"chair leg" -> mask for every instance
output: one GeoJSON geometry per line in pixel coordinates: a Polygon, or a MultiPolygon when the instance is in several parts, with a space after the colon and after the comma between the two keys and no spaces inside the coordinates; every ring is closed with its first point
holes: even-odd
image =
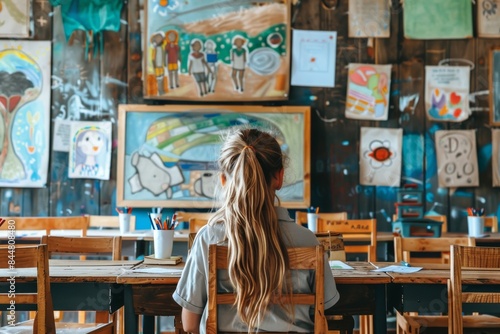
{"type": "Polygon", "coordinates": [[[181,315],[177,315],[175,316],[174,317],[174,326],[175,334],[185,334],[186,332],[185,333],[183,329],[181,315]]]}

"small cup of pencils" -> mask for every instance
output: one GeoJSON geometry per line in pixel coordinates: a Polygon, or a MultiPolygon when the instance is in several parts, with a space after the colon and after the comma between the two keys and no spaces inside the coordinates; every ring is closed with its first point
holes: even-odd
{"type": "Polygon", "coordinates": [[[161,217],[159,219],[158,217],[152,218],[152,215],[150,213],[151,225],[153,230],[154,252],[154,257],[157,259],[166,259],[171,257],[172,253],[174,234],[174,230],[178,223],[175,219],[175,214],[172,218],[168,217],[162,222],[161,217]]]}
{"type": "Polygon", "coordinates": [[[130,232],[130,222],[132,214],[132,208],[124,207],[126,208],[116,208],[116,210],[119,216],[119,221],[120,233],[122,234],[130,232]]]}
{"type": "Polygon", "coordinates": [[[307,225],[310,230],[315,233],[317,232],[317,222],[319,215],[319,207],[313,208],[315,207],[311,207],[308,209],[307,218],[307,225]]]}
{"type": "Polygon", "coordinates": [[[468,223],[468,235],[471,237],[481,237],[484,233],[484,209],[468,208],[467,211],[468,211],[468,215],[467,219],[468,223]]]}

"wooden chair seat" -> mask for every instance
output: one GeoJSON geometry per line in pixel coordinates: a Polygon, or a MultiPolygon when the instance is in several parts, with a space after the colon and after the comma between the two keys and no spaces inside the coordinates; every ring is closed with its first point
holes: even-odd
{"type": "MultiPolygon", "coordinates": [[[[56,330],[56,334],[112,334],[114,329],[113,323],[101,324],[91,323],[81,324],[73,323],[55,322],[56,330]]],[[[33,334],[33,330],[34,320],[30,320],[22,322],[12,326],[5,327],[0,329],[0,333],[5,334],[33,334]]]]}
{"type": "MultiPolygon", "coordinates": [[[[398,333],[403,334],[417,334],[429,332],[433,329],[441,328],[444,332],[448,327],[448,323],[449,321],[448,316],[428,316],[422,315],[412,316],[398,312],[397,313],[397,325],[398,333]],[[425,328],[426,332],[423,331],[425,328]]],[[[500,318],[489,315],[478,315],[470,316],[463,316],[463,326],[466,328],[497,328],[500,323],[500,318]]]]}

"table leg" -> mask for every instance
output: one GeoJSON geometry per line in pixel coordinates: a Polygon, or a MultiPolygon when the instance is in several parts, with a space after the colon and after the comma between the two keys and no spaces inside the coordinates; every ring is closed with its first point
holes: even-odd
{"type": "Polygon", "coordinates": [[[135,314],[133,300],[133,289],[131,285],[125,285],[124,298],[124,316],[125,330],[125,334],[138,334],[138,316],[135,314]]]}
{"type": "Polygon", "coordinates": [[[375,300],[377,301],[377,305],[375,309],[374,318],[374,325],[375,333],[387,333],[387,309],[386,290],[386,286],[381,284],[375,286],[375,300]]]}

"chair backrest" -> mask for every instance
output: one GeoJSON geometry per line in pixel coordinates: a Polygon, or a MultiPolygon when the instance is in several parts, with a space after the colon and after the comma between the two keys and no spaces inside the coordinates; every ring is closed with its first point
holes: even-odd
{"type": "Polygon", "coordinates": [[[121,260],[122,239],[121,236],[109,237],[80,237],[72,238],[74,237],[50,236],[42,236],[42,243],[47,244],[48,248],[49,256],[53,254],[70,254],[87,255],[110,254],[112,260],[121,260]]]}
{"type": "Polygon", "coordinates": [[[500,269],[500,247],[471,247],[452,245],[450,250],[451,254],[449,294],[449,305],[451,305],[451,317],[449,317],[449,325],[450,333],[459,334],[463,334],[463,322],[462,307],[464,303],[491,303],[500,304],[500,292],[487,291],[475,292],[464,291],[462,287],[462,275],[464,271],[471,271],[476,272],[482,269],[500,269]]]}
{"type": "Polygon", "coordinates": [[[189,231],[190,233],[194,233],[198,232],[200,228],[204,226],[208,223],[208,219],[196,218],[192,218],[190,219],[189,220],[189,231]]]}
{"type": "MultiPolygon", "coordinates": [[[[447,232],[447,216],[445,215],[425,215],[424,218],[431,219],[437,221],[442,222],[441,228],[441,232],[447,232]]],[[[393,221],[395,221],[398,219],[397,214],[394,214],[393,217],[393,221]]]]}
{"type": "MultiPolygon", "coordinates": [[[[15,230],[45,230],[46,234],[50,234],[52,230],[77,230],[81,231],[81,236],[86,236],[89,223],[89,216],[67,216],[65,217],[13,217],[5,218],[6,221],[15,221],[15,230]]],[[[3,224],[0,229],[7,229],[9,224],[3,224]]]]}
{"type": "Polygon", "coordinates": [[[411,253],[448,253],[451,245],[475,246],[475,238],[469,237],[451,237],[429,238],[416,238],[412,237],[404,238],[400,236],[394,236],[394,246],[395,262],[405,261],[408,262],[412,261],[415,262],[437,262],[444,262],[443,257],[435,258],[411,258],[411,253]]]}
{"type": "Polygon", "coordinates": [[[317,228],[318,232],[327,232],[329,231],[341,233],[343,235],[344,243],[344,248],[346,253],[363,253],[367,255],[369,261],[376,261],[377,232],[376,225],[376,219],[358,219],[336,220],[326,220],[320,217],[318,220],[317,228]],[[349,237],[353,237],[366,240],[369,242],[365,244],[355,244],[349,243],[349,237]]]}
{"type": "MultiPolygon", "coordinates": [[[[89,228],[98,228],[102,227],[111,228],[115,228],[119,229],[120,227],[119,220],[119,216],[115,216],[109,215],[110,216],[92,215],[87,215],[89,218],[89,228]]],[[[130,230],[133,231],[135,230],[136,220],[136,216],[132,214],[130,221],[130,230]]]]}
{"type": "MultiPolygon", "coordinates": [[[[347,212],[336,212],[334,213],[320,213],[319,212],[318,217],[326,220],[347,220],[347,212]]],[[[306,224],[307,222],[307,212],[300,211],[296,211],[295,214],[295,222],[300,225],[306,224]]]]}
{"type": "Polygon", "coordinates": [[[491,232],[495,233],[498,232],[498,217],[496,216],[488,216],[484,217],[484,226],[487,227],[491,228],[491,232]]]}
{"type": "MultiPolygon", "coordinates": [[[[33,333],[41,334],[50,333],[55,333],[55,328],[53,307],[50,286],[50,282],[47,245],[42,244],[40,245],[16,245],[15,248],[11,245],[5,246],[0,246],[0,268],[5,269],[11,269],[14,265],[15,269],[36,267],[37,279],[36,285],[38,291],[30,293],[22,293],[18,290],[15,290],[15,297],[9,296],[9,292],[0,294],[0,304],[11,305],[11,301],[15,301],[15,305],[20,304],[28,304],[37,305],[37,312],[33,333]]],[[[7,306],[8,315],[7,320],[11,314],[7,306]]]]}
{"type": "Polygon", "coordinates": [[[176,216],[176,221],[181,222],[189,222],[191,218],[192,219],[195,218],[200,219],[204,219],[208,221],[213,214],[213,212],[191,212],[181,211],[177,211],[174,213],[176,216]]]}
{"type": "MultiPolygon", "coordinates": [[[[324,249],[322,245],[312,247],[290,248],[288,250],[290,269],[295,270],[303,269],[306,270],[315,270],[315,292],[309,293],[292,293],[292,300],[284,300],[285,304],[290,303],[297,304],[310,305],[314,306],[314,333],[326,333],[326,320],[324,316],[324,249]]],[[[233,304],[235,300],[235,295],[231,293],[218,292],[217,285],[218,269],[228,269],[228,250],[227,246],[209,245],[209,275],[208,280],[209,284],[208,295],[208,316],[206,326],[206,331],[208,334],[217,333],[217,305],[224,304],[233,304]]],[[[278,300],[273,301],[278,303],[278,300]]]]}

